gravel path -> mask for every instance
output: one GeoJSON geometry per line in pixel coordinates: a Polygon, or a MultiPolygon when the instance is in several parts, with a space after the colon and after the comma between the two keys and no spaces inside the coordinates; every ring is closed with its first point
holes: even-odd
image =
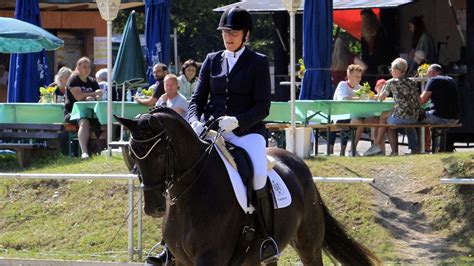
{"type": "Polygon", "coordinates": [[[386,228],[392,233],[395,243],[396,254],[404,254],[403,262],[410,263],[432,264],[438,262],[448,259],[452,253],[450,250],[452,248],[447,239],[430,227],[429,222],[421,210],[421,204],[419,203],[424,194],[428,193],[431,189],[422,186],[421,182],[416,182],[416,180],[407,180],[407,178],[399,174],[386,169],[377,169],[379,176],[374,184],[376,204],[379,208],[377,215],[377,222],[386,228]]]}

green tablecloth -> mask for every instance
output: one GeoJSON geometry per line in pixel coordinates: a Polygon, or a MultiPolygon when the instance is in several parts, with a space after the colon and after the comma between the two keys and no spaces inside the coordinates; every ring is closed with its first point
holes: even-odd
{"type": "Polygon", "coordinates": [[[31,103],[0,103],[0,123],[14,123],[37,124],[64,123],[64,104],[53,104],[31,103]]]}
{"type": "Polygon", "coordinates": [[[317,100],[313,101],[298,101],[298,106],[305,106],[301,108],[307,111],[308,122],[316,122],[321,120],[321,118],[326,119],[327,122],[332,122],[336,120],[358,118],[378,116],[383,112],[392,110],[394,105],[394,101],[386,101],[382,102],[370,100],[343,100],[339,101],[329,100],[317,100]],[[313,121],[313,119],[317,119],[317,121],[313,121]]]}
{"type": "MultiPolygon", "coordinates": [[[[74,103],[74,105],[71,114],[71,120],[76,120],[80,118],[97,118],[100,124],[105,125],[107,124],[107,101],[101,101],[100,102],[94,101],[82,101],[74,103]]],[[[134,118],[137,114],[148,113],[149,107],[133,102],[125,102],[124,105],[124,112],[123,116],[127,118],[134,118]]],[[[112,109],[112,113],[115,115],[122,116],[121,110],[122,106],[122,102],[113,102],[112,109]]]]}
{"type": "MultiPolygon", "coordinates": [[[[298,100],[295,104],[295,118],[297,123],[325,123],[332,122],[335,120],[356,118],[378,116],[383,112],[392,110],[394,105],[394,101],[388,101],[380,102],[376,101],[348,100],[341,101],[327,100],[298,100]]],[[[291,115],[290,102],[272,102],[269,116],[264,120],[268,122],[291,122],[291,115]]]]}

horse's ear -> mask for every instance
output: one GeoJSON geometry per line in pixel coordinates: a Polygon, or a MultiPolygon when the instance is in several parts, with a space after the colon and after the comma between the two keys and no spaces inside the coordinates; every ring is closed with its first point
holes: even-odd
{"type": "Polygon", "coordinates": [[[117,119],[119,123],[120,123],[124,126],[131,131],[132,131],[136,128],[137,128],[138,123],[137,120],[121,117],[114,115],[115,119],[117,119]]]}

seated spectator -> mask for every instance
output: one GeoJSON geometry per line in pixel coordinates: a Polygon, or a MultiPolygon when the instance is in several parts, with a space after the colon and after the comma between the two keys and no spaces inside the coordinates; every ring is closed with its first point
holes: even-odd
{"type": "Polygon", "coordinates": [[[108,84],[107,80],[108,72],[106,68],[103,68],[99,70],[95,73],[96,80],[99,86],[103,93],[102,100],[107,100],[108,98],[108,84]]]}
{"type": "Polygon", "coordinates": [[[194,61],[190,59],[183,64],[182,69],[182,74],[178,77],[179,89],[180,94],[184,96],[187,100],[191,100],[191,96],[194,91],[197,84],[197,76],[198,72],[197,71],[198,67],[195,61],[194,61]]]}
{"type": "Polygon", "coordinates": [[[166,106],[172,109],[178,113],[184,118],[187,116],[188,104],[184,96],[178,92],[178,80],[175,74],[168,74],[164,79],[164,87],[165,93],[159,98],[157,102],[157,106],[166,106]]]}
{"type": "Polygon", "coordinates": [[[164,77],[168,74],[168,69],[166,65],[161,63],[158,63],[153,66],[153,75],[156,81],[151,87],[151,89],[152,87],[154,92],[151,98],[146,98],[134,97],[136,102],[144,105],[152,107],[155,106],[160,96],[164,94],[164,85],[163,81],[164,77]]]}
{"type": "MultiPolygon", "coordinates": [[[[406,60],[398,58],[391,63],[391,73],[393,78],[388,80],[382,90],[378,98],[382,102],[391,92],[394,99],[395,105],[392,112],[383,112],[378,123],[382,124],[392,124],[399,125],[414,124],[418,123],[421,107],[419,99],[419,91],[415,82],[405,77],[405,74],[408,66],[406,60]]],[[[384,144],[386,128],[378,127],[377,138],[375,142],[364,154],[364,156],[368,156],[382,154],[382,147],[384,144]]],[[[412,153],[419,153],[419,148],[417,138],[416,130],[412,128],[407,130],[408,142],[412,153]]],[[[392,155],[398,154],[397,145],[396,132],[392,129],[388,129],[389,140],[392,150],[392,155]]]]}
{"type": "MultiPolygon", "coordinates": [[[[374,124],[378,123],[379,119],[379,117],[366,117],[364,118],[356,118],[351,120],[351,123],[364,124],[374,124]]],[[[386,82],[387,81],[383,79],[379,79],[378,81],[377,79],[374,89],[377,94],[375,97],[379,94],[386,82]]],[[[357,147],[359,141],[360,141],[364,129],[363,127],[359,127],[356,129],[354,141],[355,139],[355,147],[357,147]]],[[[377,138],[377,132],[376,128],[371,128],[371,136],[373,141],[375,142],[377,138]]],[[[382,148],[383,152],[385,150],[383,146],[382,148]]],[[[373,99],[372,96],[371,99],[373,99]]]]}
{"type": "Polygon", "coordinates": [[[102,92],[97,82],[91,77],[89,75],[91,71],[90,64],[90,59],[86,57],[82,57],[77,62],[75,71],[69,80],[66,88],[65,111],[65,120],[66,122],[75,124],[79,126],[78,135],[79,143],[82,153],[81,158],[85,159],[89,158],[88,145],[89,137],[94,138],[96,137],[89,134],[92,127],[97,136],[98,134],[100,139],[106,139],[105,131],[101,133],[100,125],[96,119],[80,118],[79,121],[74,120],[70,120],[70,117],[73,106],[76,101],[93,101],[102,96],[102,92]]]}
{"type": "Polygon", "coordinates": [[[58,103],[63,103],[65,102],[65,98],[64,96],[66,91],[66,87],[68,80],[72,74],[72,70],[70,68],[63,66],[58,71],[56,75],[55,74],[54,82],[49,85],[48,87],[54,87],[56,88],[54,93],[55,95],[55,102],[58,103]]]}
{"type": "MultiPolygon", "coordinates": [[[[340,100],[350,100],[355,96],[354,91],[360,89],[361,85],[359,83],[362,77],[363,68],[359,65],[352,64],[348,66],[346,71],[347,75],[347,81],[340,81],[334,93],[333,100],[339,101],[340,100]]],[[[344,156],[348,140],[348,136],[347,131],[341,131],[341,145],[340,156],[344,156]]],[[[334,149],[336,134],[335,132],[331,132],[329,142],[330,146],[330,154],[332,154],[334,149]]],[[[351,120],[339,120],[335,123],[349,123],[351,120]]]]}
{"type": "MultiPolygon", "coordinates": [[[[431,106],[426,112],[426,118],[421,122],[432,124],[457,124],[459,120],[459,103],[456,83],[451,77],[443,75],[443,70],[441,66],[437,64],[432,64],[428,69],[427,75],[429,79],[425,91],[421,94],[420,99],[421,104],[426,104],[431,98],[431,106]]],[[[433,145],[433,149],[438,149],[440,141],[440,132],[433,129],[433,133],[436,137],[433,145]]],[[[434,150],[435,153],[438,150],[434,150]]]]}

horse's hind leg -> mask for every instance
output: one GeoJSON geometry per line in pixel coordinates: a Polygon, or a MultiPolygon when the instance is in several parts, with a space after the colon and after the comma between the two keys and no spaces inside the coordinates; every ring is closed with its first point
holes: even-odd
{"type": "Polygon", "coordinates": [[[304,213],[303,218],[298,228],[296,236],[291,243],[292,246],[298,254],[304,266],[305,265],[323,266],[322,255],[322,247],[324,239],[324,232],[325,230],[323,210],[320,203],[319,195],[314,189],[314,184],[309,184],[305,192],[304,213]]]}

